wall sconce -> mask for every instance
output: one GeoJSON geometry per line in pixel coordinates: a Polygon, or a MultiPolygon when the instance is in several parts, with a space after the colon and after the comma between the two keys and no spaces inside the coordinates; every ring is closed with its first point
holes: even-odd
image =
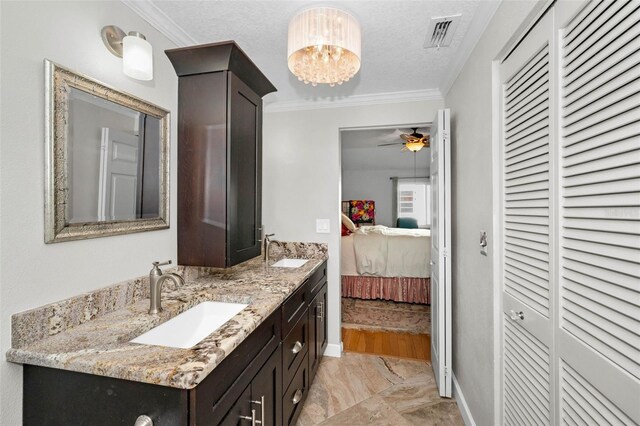
{"type": "Polygon", "coordinates": [[[103,42],[109,51],[116,56],[123,59],[123,70],[124,74],[135,79],[147,81],[153,79],[153,57],[152,46],[146,39],[144,35],[138,32],[132,31],[127,34],[117,26],[112,25],[103,27],[101,33],[103,42]]]}

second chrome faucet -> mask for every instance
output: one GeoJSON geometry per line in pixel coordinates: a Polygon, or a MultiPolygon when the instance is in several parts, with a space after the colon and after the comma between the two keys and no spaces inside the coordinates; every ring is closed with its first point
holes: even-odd
{"type": "Polygon", "coordinates": [[[150,305],[149,314],[156,314],[162,311],[161,298],[162,286],[167,279],[172,280],[175,284],[177,286],[184,284],[184,280],[180,275],[173,273],[164,273],[159,267],[171,264],[171,260],[164,262],[153,262],[153,267],[150,272],[149,276],[150,288],[150,305]]]}

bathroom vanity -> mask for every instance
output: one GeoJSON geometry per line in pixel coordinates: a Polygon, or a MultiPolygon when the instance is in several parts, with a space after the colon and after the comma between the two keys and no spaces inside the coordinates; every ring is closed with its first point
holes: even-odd
{"type": "Polygon", "coordinates": [[[84,295],[13,316],[14,347],[6,354],[9,361],[24,364],[24,425],[65,424],[110,425],[117,424],[134,425],[139,416],[146,416],[156,425],[292,425],[296,422],[327,343],[326,305],[327,301],[326,246],[309,244],[303,250],[300,243],[285,243],[283,250],[290,257],[301,257],[302,251],[311,258],[298,268],[275,268],[258,257],[228,269],[180,267],[175,271],[186,279],[184,286],[167,288],[163,296],[164,311],[157,315],[147,314],[149,301],[144,294],[135,294],[147,285],[144,278],[90,295],[84,295]],[[242,303],[248,305],[230,320],[190,349],[131,343],[134,338],[206,300],[242,303]],[[112,312],[103,298],[108,294],[117,297],[112,312]],[[95,317],[78,324],[84,314],[98,311],[95,317]]]}

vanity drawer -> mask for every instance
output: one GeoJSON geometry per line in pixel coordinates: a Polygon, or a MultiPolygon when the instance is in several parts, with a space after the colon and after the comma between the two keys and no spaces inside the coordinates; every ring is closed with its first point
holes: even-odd
{"type": "Polygon", "coordinates": [[[324,262],[313,274],[308,280],[308,287],[310,296],[309,299],[311,300],[317,293],[322,287],[327,280],[327,262],[324,262]]]}
{"type": "Polygon", "coordinates": [[[301,411],[309,389],[308,359],[305,356],[304,360],[296,372],[288,388],[285,392],[283,398],[283,425],[288,426],[295,425],[301,411]]]}
{"type": "Polygon", "coordinates": [[[309,280],[305,280],[305,282],[286,300],[282,306],[282,335],[285,336],[289,333],[303,315],[306,315],[306,311],[310,301],[310,294],[308,291],[308,286],[309,280]]]}
{"type": "Polygon", "coordinates": [[[294,375],[300,364],[308,352],[309,346],[309,323],[308,310],[305,308],[302,316],[292,329],[283,342],[282,346],[283,350],[283,386],[287,387],[294,375]]]}

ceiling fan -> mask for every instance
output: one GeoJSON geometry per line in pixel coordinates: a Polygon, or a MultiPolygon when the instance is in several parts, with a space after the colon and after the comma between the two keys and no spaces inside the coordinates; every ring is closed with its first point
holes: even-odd
{"type": "Polygon", "coordinates": [[[424,135],[417,132],[418,127],[412,128],[413,132],[410,134],[404,133],[400,135],[400,138],[404,140],[404,142],[389,143],[377,145],[380,146],[403,145],[402,151],[411,151],[415,153],[425,147],[429,147],[429,135],[424,135]]]}

